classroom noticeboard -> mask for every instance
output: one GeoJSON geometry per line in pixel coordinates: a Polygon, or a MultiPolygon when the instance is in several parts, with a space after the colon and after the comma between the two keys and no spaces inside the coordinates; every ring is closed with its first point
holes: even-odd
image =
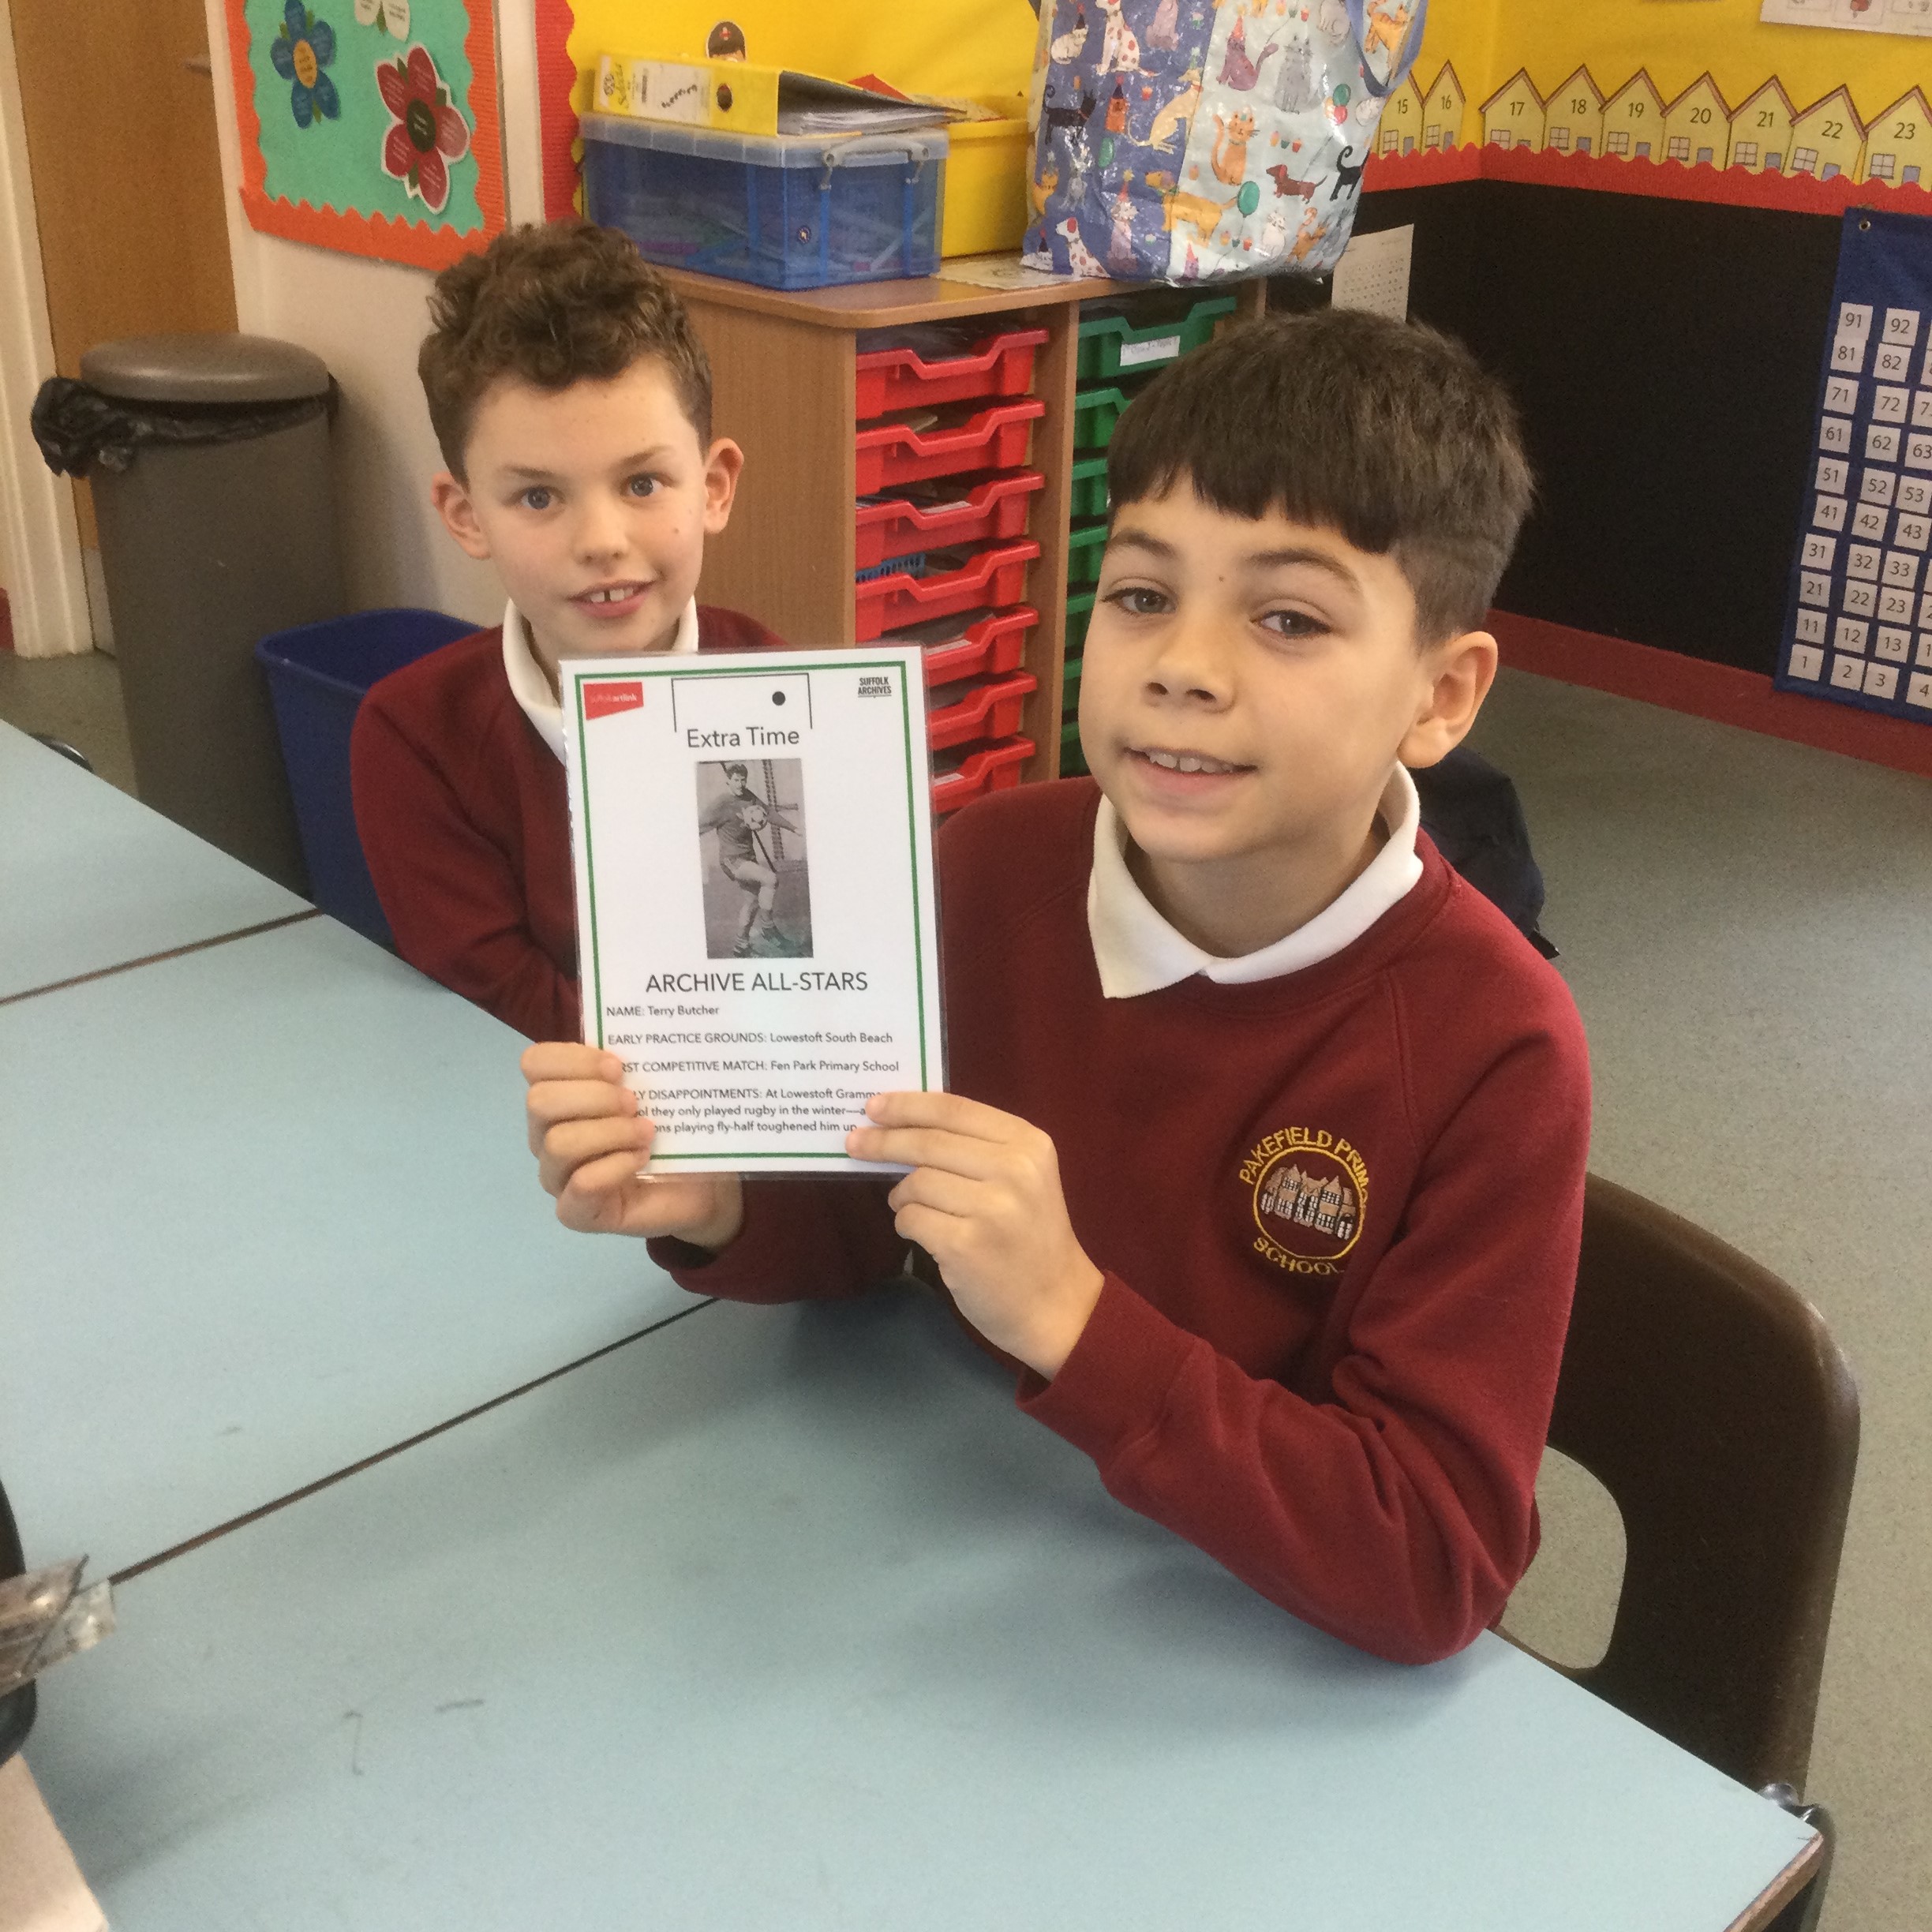
{"type": "Polygon", "coordinates": [[[242,162],[241,200],[251,225],[264,233],[335,250],[438,269],[483,246],[505,223],[493,0],[226,0],[227,37],[242,162]]]}
{"type": "Polygon", "coordinates": [[[1932,220],[1876,210],[1849,210],[1845,216],[1805,504],[1775,684],[1779,687],[1932,724],[1932,578],[1926,565],[1932,541],[1932,220]]]}

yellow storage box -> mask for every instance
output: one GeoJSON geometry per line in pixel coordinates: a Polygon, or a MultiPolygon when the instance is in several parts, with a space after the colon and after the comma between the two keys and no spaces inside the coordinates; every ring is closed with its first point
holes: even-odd
{"type": "Polygon", "coordinates": [[[1032,153],[1032,138],[1024,115],[1024,103],[1015,103],[1012,117],[957,122],[952,127],[942,218],[941,255],[952,256],[1015,251],[1020,246],[1028,219],[1027,189],[1032,153]]]}

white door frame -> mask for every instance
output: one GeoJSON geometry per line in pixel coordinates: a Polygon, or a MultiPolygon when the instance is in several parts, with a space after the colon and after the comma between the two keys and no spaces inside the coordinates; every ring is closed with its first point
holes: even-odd
{"type": "Polygon", "coordinates": [[[30,414],[34,392],[55,367],[8,0],[0,0],[0,552],[8,561],[8,591],[16,651],[24,657],[47,657],[90,651],[93,646],[80,540],[71,485],[47,470],[31,434],[30,414]]]}

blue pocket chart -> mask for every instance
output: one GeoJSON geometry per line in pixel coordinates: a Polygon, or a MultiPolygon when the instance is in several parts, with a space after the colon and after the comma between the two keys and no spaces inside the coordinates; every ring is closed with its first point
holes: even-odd
{"type": "Polygon", "coordinates": [[[1873,710],[1932,722],[1932,219],[1855,207],[1846,212],[1800,536],[1775,685],[1873,710]]]}

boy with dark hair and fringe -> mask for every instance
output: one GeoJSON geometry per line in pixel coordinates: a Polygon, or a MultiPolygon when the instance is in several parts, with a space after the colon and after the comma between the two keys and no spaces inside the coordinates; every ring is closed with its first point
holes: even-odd
{"type": "Polygon", "coordinates": [[[764,647],[778,641],[749,617],[695,603],[706,537],[726,527],[743,459],[736,444],[712,435],[711,373],[704,350],[669,283],[621,235],[584,223],[510,230],[437,278],[418,369],[447,469],[430,485],[444,523],[467,554],[492,561],[509,600],[502,624],[458,640],[380,682],[363,701],[354,728],[352,765],[357,823],[380,900],[402,957],[533,1039],[575,1039],[579,1027],[575,926],[557,667],[564,657],[764,647]]]}
{"type": "Polygon", "coordinates": [[[1090,1455],[1114,1496],[1195,1543],[1276,1604],[1345,1640],[1399,1661],[1440,1659],[1494,1623],[1535,1550],[1534,1493],[1574,1283],[1588,1133],[1588,1065],[1578,1015],[1554,969],[1419,833],[1412,768],[1439,761],[1467,733],[1495,675],[1496,644],[1481,627],[1532,493],[1511,402],[1461,347],[1425,328],[1334,310],[1234,328],[1158,379],[1127,410],[1109,451],[1111,530],[1085,647],[1079,729],[1092,777],[1005,792],[959,813],[938,841],[953,1091],[876,1095],[850,1151],[911,1170],[894,1184],[773,1178],[637,1178],[653,1130],[610,1058],[582,1046],[538,1045],[525,1054],[530,1137],[541,1180],[569,1226],[655,1237],[653,1252],[694,1292],[756,1301],[848,1294],[899,1271],[906,1241],[927,1250],[964,1320],[1016,1365],[1020,1406],[1090,1455]]]}

